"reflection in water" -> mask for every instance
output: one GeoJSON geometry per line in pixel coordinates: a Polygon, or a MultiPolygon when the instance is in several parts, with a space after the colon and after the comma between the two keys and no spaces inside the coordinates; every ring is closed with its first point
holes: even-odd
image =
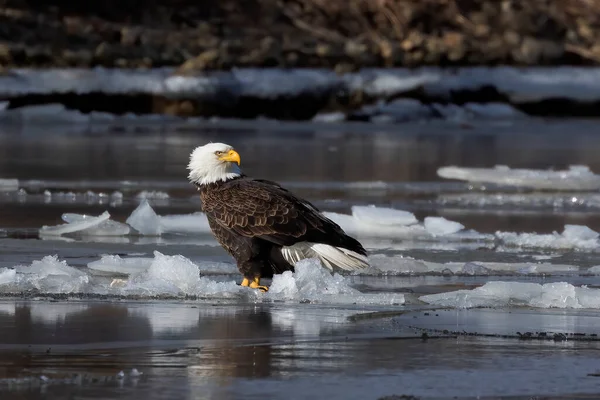
{"type": "Polygon", "coordinates": [[[437,168],[444,165],[455,165],[471,167],[491,167],[497,164],[509,165],[514,168],[560,168],[572,164],[587,164],[593,171],[600,172],[600,162],[596,156],[600,143],[600,137],[589,133],[555,132],[540,135],[525,124],[505,134],[490,134],[483,126],[481,133],[450,131],[442,125],[396,128],[358,133],[339,133],[332,127],[330,132],[322,131],[317,134],[294,134],[290,132],[259,132],[250,126],[247,130],[202,131],[191,133],[172,132],[156,133],[110,133],[99,135],[62,135],[58,132],[45,132],[45,136],[21,134],[0,134],[0,176],[24,179],[103,179],[131,180],[142,179],[172,179],[185,182],[187,161],[192,148],[210,141],[222,141],[234,145],[242,156],[242,164],[248,174],[281,181],[421,181],[440,180],[436,175],[437,168]]]}
{"type": "MultiPolygon", "coordinates": [[[[55,385],[45,389],[65,398],[77,391],[79,397],[99,395],[109,398],[127,388],[132,398],[216,398],[221,399],[247,397],[280,398],[283,393],[317,397],[335,383],[338,395],[344,394],[345,398],[363,398],[369,394],[388,395],[396,392],[433,395],[443,393],[464,394],[471,387],[481,394],[500,394],[507,382],[497,382],[509,371],[521,371],[512,387],[517,392],[545,393],[545,378],[551,373],[554,382],[567,391],[576,388],[589,393],[591,382],[574,372],[597,365],[593,354],[598,344],[580,342],[567,346],[551,341],[533,343],[514,340],[475,338],[471,337],[421,340],[420,331],[407,327],[414,324],[423,328],[441,328],[455,320],[452,329],[485,332],[495,328],[516,331],[533,315],[521,310],[510,313],[491,310],[451,311],[439,316],[420,312],[377,318],[348,319],[359,311],[302,305],[281,307],[264,305],[225,306],[202,303],[112,303],[90,302],[85,305],[68,302],[48,303],[4,301],[0,305],[0,335],[2,342],[0,353],[0,392],[7,389],[1,385],[5,377],[44,376],[54,378],[85,374],[105,379],[84,382],[83,386],[55,385]],[[133,379],[129,374],[121,380],[114,378],[119,371],[129,371],[133,368],[141,370],[144,379],[133,379]],[[368,392],[356,385],[371,380],[368,392]],[[558,362],[568,367],[563,369],[553,367],[558,362]]],[[[544,321],[565,322],[569,327],[587,331],[595,330],[597,315],[573,314],[557,321],[554,315],[536,313],[533,325],[545,329],[544,321]]]]}

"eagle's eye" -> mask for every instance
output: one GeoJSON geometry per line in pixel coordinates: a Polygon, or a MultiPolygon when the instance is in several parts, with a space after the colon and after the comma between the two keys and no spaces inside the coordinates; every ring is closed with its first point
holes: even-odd
{"type": "Polygon", "coordinates": [[[224,154],[224,152],[222,151],[217,151],[216,150],[215,155],[220,156],[224,154]]]}

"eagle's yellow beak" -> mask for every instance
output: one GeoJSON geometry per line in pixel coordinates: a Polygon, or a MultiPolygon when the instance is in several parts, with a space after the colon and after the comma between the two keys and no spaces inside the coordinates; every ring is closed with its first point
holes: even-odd
{"type": "Polygon", "coordinates": [[[241,161],[240,156],[236,151],[232,149],[228,153],[223,155],[219,157],[219,160],[224,161],[237,163],[239,167],[241,161]]]}

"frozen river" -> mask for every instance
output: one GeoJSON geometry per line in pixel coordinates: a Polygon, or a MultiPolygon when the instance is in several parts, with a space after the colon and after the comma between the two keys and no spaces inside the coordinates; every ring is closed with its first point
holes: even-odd
{"type": "Polygon", "coordinates": [[[398,125],[351,123],[282,123],[270,121],[202,121],[184,126],[162,124],[96,129],[42,125],[0,128],[0,396],[103,398],[285,398],[376,399],[392,395],[422,398],[594,398],[600,391],[600,339],[600,175],[600,127],[591,121],[526,119],[501,123],[477,122],[467,127],[449,122],[409,123],[398,125]],[[210,235],[195,189],[187,183],[185,166],[191,149],[212,140],[235,145],[246,174],[280,182],[311,201],[367,246],[372,269],[356,275],[331,275],[310,261],[299,265],[296,273],[275,277],[267,295],[240,287],[236,266],[210,235]]]}

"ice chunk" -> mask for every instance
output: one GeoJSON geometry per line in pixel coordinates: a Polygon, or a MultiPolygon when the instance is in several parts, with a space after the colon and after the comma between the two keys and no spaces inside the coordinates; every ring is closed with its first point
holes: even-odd
{"type": "Polygon", "coordinates": [[[210,233],[211,231],[205,214],[200,212],[190,214],[161,216],[157,215],[146,199],[143,199],[139,206],[133,212],[126,222],[143,235],[160,235],[164,233],[210,233]]]}
{"type": "Polygon", "coordinates": [[[210,233],[211,231],[208,221],[205,214],[197,211],[196,213],[180,215],[168,215],[159,217],[161,229],[162,232],[182,233],[210,233]]]}
{"type": "Polygon", "coordinates": [[[590,267],[587,271],[588,274],[599,275],[600,275],[600,265],[598,265],[596,266],[590,267]]]}
{"type": "Polygon", "coordinates": [[[305,259],[295,264],[295,272],[288,271],[274,276],[267,297],[276,300],[308,300],[313,302],[328,303],[365,304],[404,304],[404,294],[363,294],[350,286],[345,278],[339,274],[332,274],[323,268],[316,259],[305,259]]]}
{"type": "Polygon", "coordinates": [[[339,122],[343,121],[346,119],[346,115],[342,112],[332,112],[328,113],[324,113],[318,114],[313,117],[313,122],[324,122],[328,123],[339,122]]]}
{"type": "Polygon", "coordinates": [[[16,278],[16,270],[14,269],[4,268],[0,268],[0,285],[2,285],[14,282],[16,278]]]}
{"type": "Polygon", "coordinates": [[[580,225],[570,225],[566,224],[564,228],[562,235],[567,239],[575,241],[585,241],[596,240],[600,235],[599,233],[593,230],[586,226],[580,225]]]}
{"type": "Polygon", "coordinates": [[[450,179],[467,180],[465,181],[480,183],[492,183],[500,185],[504,185],[520,187],[528,187],[547,190],[595,190],[600,189],[600,176],[593,173],[585,166],[570,166],[568,170],[553,171],[547,170],[519,169],[511,169],[505,166],[497,166],[491,169],[487,168],[464,168],[452,166],[438,168],[437,172],[440,177],[450,179]]]}
{"type": "Polygon", "coordinates": [[[472,193],[450,194],[442,194],[438,196],[437,202],[444,205],[458,205],[462,207],[502,207],[515,206],[520,209],[525,208],[552,208],[556,209],[563,208],[592,208],[596,209],[600,208],[600,195],[591,193],[570,193],[521,193],[517,194],[499,193],[472,193]]]}
{"type": "Polygon", "coordinates": [[[472,290],[464,290],[421,296],[420,300],[430,304],[438,306],[463,308],[482,307],[525,306],[540,308],[585,308],[596,309],[600,308],[600,289],[592,289],[584,287],[577,287],[565,282],[548,283],[546,284],[494,281],[472,290]]]}
{"type": "MultiPolygon", "coordinates": [[[[129,234],[130,228],[128,225],[115,221],[109,219],[89,228],[84,229],[78,232],[86,235],[95,236],[121,236],[129,234]]],[[[86,222],[85,221],[91,218],[95,218],[88,215],[69,213],[62,214],[62,219],[69,224],[86,222]]]]}
{"type": "Polygon", "coordinates": [[[159,191],[148,191],[144,190],[139,193],[136,197],[139,199],[155,199],[164,200],[169,199],[169,194],[165,192],[159,191]]]}
{"type": "Polygon", "coordinates": [[[98,217],[93,217],[85,218],[78,222],[70,223],[54,226],[43,226],[40,230],[40,235],[54,235],[58,236],[63,234],[76,232],[85,230],[90,228],[95,227],[106,221],[110,218],[110,214],[106,211],[98,217]]]}
{"type": "MultiPolygon", "coordinates": [[[[532,265],[531,263],[514,263],[473,261],[466,263],[457,262],[439,263],[413,259],[414,258],[403,256],[391,256],[380,254],[373,254],[369,256],[370,265],[376,270],[388,274],[411,274],[422,275],[435,274],[478,275],[511,275],[520,274],[526,270],[530,273],[553,275],[551,274],[567,274],[579,271],[579,267],[573,265],[541,263],[532,265]]],[[[369,274],[373,272],[368,270],[360,273],[369,274]]]]}
{"type": "Polygon", "coordinates": [[[375,122],[402,122],[418,120],[429,119],[436,117],[434,109],[418,100],[407,98],[399,98],[390,102],[380,101],[372,105],[367,105],[353,114],[356,117],[366,117],[375,122]]]}
{"type": "Polygon", "coordinates": [[[328,218],[340,225],[347,233],[362,236],[383,237],[406,238],[417,239],[430,238],[431,236],[422,225],[418,224],[410,225],[392,225],[380,224],[369,222],[363,222],[354,217],[349,215],[329,212],[322,213],[328,218]]]}
{"type": "Polygon", "coordinates": [[[40,277],[46,277],[50,275],[59,275],[73,277],[85,276],[86,274],[79,270],[68,265],[65,260],[60,261],[56,255],[51,256],[46,256],[40,260],[34,260],[30,266],[20,266],[16,268],[17,272],[21,274],[34,274],[40,277]]]}
{"type": "Polygon", "coordinates": [[[377,225],[398,225],[403,226],[412,225],[418,223],[417,218],[411,213],[406,211],[388,208],[371,206],[352,206],[352,214],[354,218],[363,223],[377,225]]]}
{"type": "Polygon", "coordinates": [[[55,103],[51,104],[31,105],[8,110],[3,113],[3,117],[10,120],[15,120],[24,123],[34,123],[47,122],[51,121],[53,123],[84,123],[90,120],[89,116],[76,110],[67,110],[65,106],[61,104],[55,103]]]}
{"type": "Polygon", "coordinates": [[[162,233],[159,216],[157,215],[148,202],[147,199],[143,199],[139,206],[135,209],[126,221],[129,225],[135,229],[140,233],[144,235],[159,235],[162,233]]]}
{"type": "Polygon", "coordinates": [[[493,102],[491,103],[465,103],[464,108],[475,116],[480,118],[493,119],[498,119],[519,118],[526,117],[526,114],[518,110],[509,104],[493,102]]]}
{"type": "Polygon", "coordinates": [[[34,289],[42,293],[76,293],[83,292],[89,283],[89,277],[81,271],[68,265],[65,261],[59,261],[57,256],[47,256],[40,260],[34,260],[30,266],[18,266],[15,268],[16,276],[14,280],[6,284],[7,288],[2,291],[15,292],[11,289],[16,285],[18,291],[34,289]]]}
{"type": "MultiPolygon", "coordinates": [[[[432,264],[424,261],[414,259],[409,257],[399,256],[391,256],[380,254],[374,254],[369,257],[369,260],[372,270],[382,272],[388,274],[425,274],[433,271],[432,264]]],[[[368,273],[371,271],[364,271],[368,273]]]]}
{"type": "Polygon", "coordinates": [[[123,293],[131,293],[151,295],[159,295],[163,294],[176,295],[219,295],[225,297],[231,297],[240,294],[245,289],[233,282],[217,282],[201,276],[199,266],[188,259],[180,255],[170,256],[164,255],[156,250],[154,253],[154,259],[147,271],[139,274],[133,275],[122,290],[123,293]]]}
{"type": "Polygon", "coordinates": [[[19,183],[18,179],[0,179],[0,192],[17,191],[19,188],[19,183]]]}
{"type": "Polygon", "coordinates": [[[117,255],[103,255],[100,260],[94,261],[87,264],[88,268],[97,271],[113,274],[119,274],[126,275],[138,273],[145,271],[149,268],[154,258],[142,257],[138,257],[122,258],[117,255]]]}
{"type": "Polygon", "coordinates": [[[435,236],[443,236],[451,234],[458,232],[464,228],[464,226],[458,222],[450,221],[442,217],[426,217],[424,221],[424,225],[426,230],[431,234],[435,236]]]}
{"type": "Polygon", "coordinates": [[[463,274],[468,275],[490,275],[491,270],[487,268],[482,265],[472,262],[467,262],[463,267],[460,272],[463,274]]]}
{"type": "Polygon", "coordinates": [[[537,248],[574,249],[585,249],[590,250],[598,248],[600,244],[597,238],[598,234],[589,228],[575,225],[566,225],[562,235],[555,232],[551,234],[520,233],[510,232],[496,232],[496,236],[504,245],[511,246],[537,248]]]}

